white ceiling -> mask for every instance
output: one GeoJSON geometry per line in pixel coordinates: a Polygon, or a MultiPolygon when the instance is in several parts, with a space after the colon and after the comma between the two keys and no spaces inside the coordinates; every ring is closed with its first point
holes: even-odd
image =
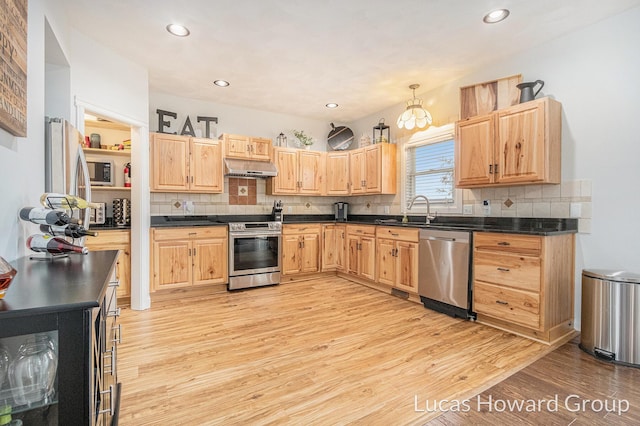
{"type": "Polygon", "coordinates": [[[346,123],[374,113],[412,98],[409,84],[420,83],[419,94],[461,77],[494,60],[535,46],[640,4],[640,0],[255,0],[62,0],[70,20],[79,31],[148,69],[150,90],[191,98],[346,123]],[[502,23],[487,25],[481,21],[485,13],[499,7],[509,8],[512,14],[502,23]],[[183,38],[172,36],[164,29],[168,23],[180,23],[190,28],[191,36],[183,38]],[[216,78],[230,81],[231,87],[220,88],[211,84],[216,78]],[[339,108],[331,110],[323,106],[329,102],[339,103],[339,108]]]}

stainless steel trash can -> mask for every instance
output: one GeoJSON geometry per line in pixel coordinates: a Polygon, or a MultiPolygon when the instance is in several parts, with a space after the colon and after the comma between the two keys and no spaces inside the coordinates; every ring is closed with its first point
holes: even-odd
{"type": "Polygon", "coordinates": [[[623,271],[603,270],[583,270],[582,277],[582,292],[581,331],[580,348],[600,359],[622,364],[640,367],[640,274],[623,271]]]}

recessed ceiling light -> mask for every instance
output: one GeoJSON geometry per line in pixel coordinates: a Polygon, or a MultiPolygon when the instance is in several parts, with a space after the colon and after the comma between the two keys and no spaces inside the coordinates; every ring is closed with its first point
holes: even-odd
{"type": "Polygon", "coordinates": [[[328,108],[337,108],[338,106],[338,104],[336,103],[327,103],[325,106],[328,108]]]}
{"type": "Polygon", "coordinates": [[[168,24],[166,28],[168,32],[169,32],[174,35],[180,37],[184,37],[189,35],[190,31],[185,26],[178,24],[168,24]]]}
{"type": "Polygon", "coordinates": [[[230,85],[231,84],[227,81],[223,80],[216,80],[212,83],[215,85],[221,87],[226,87],[230,85]]]}
{"type": "Polygon", "coordinates": [[[502,21],[508,17],[510,13],[509,10],[505,9],[497,9],[488,13],[483,17],[483,21],[488,24],[495,23],[502,21]]]}

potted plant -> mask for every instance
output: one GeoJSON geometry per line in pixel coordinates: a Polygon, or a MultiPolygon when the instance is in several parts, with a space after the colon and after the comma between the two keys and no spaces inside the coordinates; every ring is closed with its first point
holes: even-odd
{"type": "Polygon", "coordinates": [[[294,130],[293,132],[294,136],[298,139],[300,145],[305,147],[305,149],[310,149],[311,145],[315,142],[314,141],[312,137],[305,134],[304,131],[300,131],[294,130]]]}

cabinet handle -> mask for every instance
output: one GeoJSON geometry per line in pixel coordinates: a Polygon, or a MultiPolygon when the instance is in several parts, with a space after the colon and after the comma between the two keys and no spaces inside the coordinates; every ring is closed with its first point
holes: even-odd
{"type": "Polygon", "coordinates": [[[189,236],[193,236],[197,235],[197,232],[192,232],[188,233],[189,236]]]}
{"type": "Polygon", "coordinates": [[[356,233],[363,233],[363,230],[356,230],[356,233]]]}
{"type": "Polygon", "coordinates": [[[116,347],[112,345],[112,349],[108,351],[105,351],[105,354],[103,355],[105,359],[110,359],[111,363],[112,364],[108,365],[105,363],[104,368],[104,373],[107,373],[113,375],[111,376],[116,376],[116,365],[117,360],[116,351],[116,347]],[[109,368],[109,370],[106,369],[109,368]]]}
{"type": "Polygon", "coordinates": [[[502,246],[510,246],[510,243],[508,242],[504,241],[502,242],[498,242],[497,245],[502,246]]]}
{"type": "Polygon", "coordinates": [[[195,182],[194,181],[194,179],[192,175],[191,177],[191,183],[195,182]]]}
{"type": "Polygon", "coordinates": [[[191,249],[188,249],[188,255],[190,258],[192,254],[191,253],[191,249]]]}
{"type": "Polygon", "coordinates": [[[189,176],[186,176],[185,179],[186,184],[190,183],[189,182],[189,176]]]}
{"type": "Polygon", "coordinates": [[[114,414],[115,409],[114,405],[113,390],[113,384],[111,384],[108,390],[104,391],[100,391],[100,394],[108,394],[110,395],[109,400],[109,408],[103,410],[99,410],[97,414],[102,414],[109,413],[112,417],[114,414]]]}
{"type": "Polygon", "coordinates": [[[498,174],[498,164],[495,164],[494,167],[494,173],[497,174],[498,174]]]}
{"type": "Polygon", "coordinates": [[[508,272],[511,270],[508,268],[497,267],[497,270],[500,271],[504,272],[508,272]]]}
{"type": "Polygon", "coordinates": [[[195,257],[197,255],[196,252],[196,248],[194,248],[193,251],[193,256],[195,257]]]}
{"type": "Polygon", "coordinates": [[[499,300],[496,300],[495,303],[497,304],[504,305],[508,305],[508,302],[499,300]]]}
{"type": "Polygon", "coordinates": [[[120,285],[120,284],[119,280],[114,280],[116,281],[111,281],[108,286],[111,287],[119,287],[120,285]]]}
{"type": "Polygon", "coordinates": [[[493,174],[493,164],[490,164],[489,167],[489,174],[493,174]]]}
{"type": "Polygon", "coordinates": [[[301,243],[301,248],[304,248],[305,247],[305,243],[303,240],[301,243]]]}
{"type": "Polygon", "coordinates": [[[392,236],[396,236],[396,237],[400,235],[397,233],[393,233],[390,231],[388,232],[390,232],[392,236]]]}
{"type": "Polygon", "coordinates": [[[109,311],[107,314],[107,316],[115,317],[119,317],[121,313],[121,308],[118,308],[112,311],[109,311]]]}

